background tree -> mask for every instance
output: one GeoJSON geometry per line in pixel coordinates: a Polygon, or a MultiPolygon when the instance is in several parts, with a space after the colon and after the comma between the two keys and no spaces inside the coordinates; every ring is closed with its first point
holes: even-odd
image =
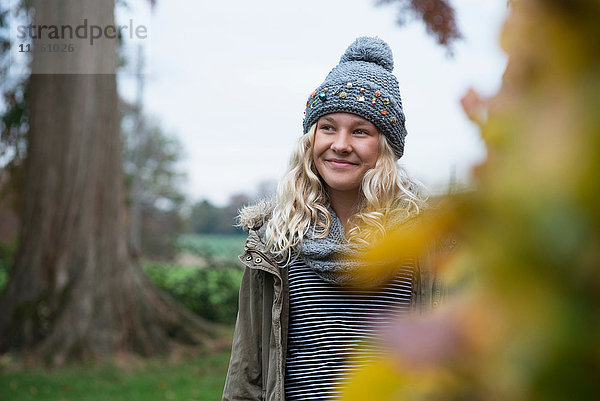
{"type": "Polygon", "coordinates": [[[136,110],[130,106],[123,104],[121,108],[125,111],[122,122],[122,126],[124,149],[124,158],[123,162],[127,192],[127,204],[130,205],[133,197],[137,196],[141,214],[139,231],[140,235],[141,258],[157,260],[171,260],[175,257],[176,249],[175,243],[178,234],[182,233],[186,227],[181,211],[184,206],[185,198],[181,188],[186,177],[184,173],[180,172],[177,165],[181,159],[183,150],[177,138],[165,134],[156,121],[142,117],[143,125],[134,124],[136,110]],[[143,134],[134,140],[134,132],[137,128],[143,130],[143,134]],[[132,193],[137,189],[132,184],[134,177],[138,178],[137,194],[132,193]]]}
{"type": "MultiPolygon", "coordinates": [[[[75,53],[69,62],[91,72],[113,71],[113,74],[36,74],[54,69],[68,68],[62,58],[33,56],[28,98],[29,126],[19,244],[8,285],[0,297],[0,350],[19,349],[35,359],[59,365],[69,360],[125,352],[147,355],[167,352],[176,344],[208,343],[211,327],[181,307],[153,286],[138,264],[133,261],[127,250],[119,112],[115,70],[117,65],[117,41],[104,39],[75,53]]],[[[113,1],[77,0],[44,1],[34,0],[35,23],[77,26],[85,18],[101,26],[114,25],[114,5],[113,1]]]]}
{"type": "Polygon", "coordinates": [[[23,15],[25,11],[20,8],[16,10],[12,10],[5,5],[0,5],[0,75],[2,79],[0,83],[0,91],[2,95],[0,107],[0,204],[3,204],[3,213],[8,214],[18,215],[20,208],[20,198],[23,181],[23,161],[25,156],[27,143],[26,136],[28,120],[26,100],[27,88],[27,77],[9,75],[10,63],[10,57],[9,53],[11,42],[7,33],[9,25],[10,12],[23,15]]]}
{"type": "Polygon", "coordinates": [[[189,221],[191,232],[198,234],[231,234],[237,232],[233,226],[235,214],[227,207],[219,207],[214,205],[208,200],[204,199],[196,203],[192,206],[189,221]]]}
{"type": "Polygon", "coordinates": [[[210,201],[205,199],[193,205],[189,217],[189,227],[191,232],[199,234],[205,233],[210,234],[242,234],[243,230],[237,226],[236,220],[240,210],[244,207],[257,201],[269,198],[275,195],[277,183],[270,180],[259,182],[253,196],[241,192],[231,195],[226,206],[220,207],[213,205],[210,201]]]}

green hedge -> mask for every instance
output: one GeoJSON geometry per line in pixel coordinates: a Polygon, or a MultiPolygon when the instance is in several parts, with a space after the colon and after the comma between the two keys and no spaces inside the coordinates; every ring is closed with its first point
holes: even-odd
{"type": "MultiPolygon", "coordinates": [[[[238,304],[238,295],[243,269],[234,265],[201,268],[180,266],[156,262],[144,262],[143,266],[152,281],[178,301],[197,314],[211,321],[223,323],[231,323],[235,322],[238,304]]],[[[0,243],[0,292],[7,283],[9,270],[15,250],[15,244],[0,243]]]]}
{"type": "Polygon", "coordinates": [[[238,296],[243,270],[237,266],[199,268],[195,267],[176,266],[167,264],[152,262],[144,262],[144,268],[152,281],[178,301],[197,314],[211,321],[225,323],[235,323],[238,305],[238,296]]]}

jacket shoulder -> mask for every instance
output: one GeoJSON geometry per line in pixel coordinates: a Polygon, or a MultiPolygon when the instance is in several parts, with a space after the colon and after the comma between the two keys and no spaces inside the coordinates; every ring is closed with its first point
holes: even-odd
{"type": "Polygon", "coordinates": [[[276,204],[273,199],[265,199],[253,205],[241,209],[238,216],[238,225],[248,232],[248,236],[245,245],[244,253],[238,257],[240,261],[244,266],[252,268],[257,268],[278,274],[277,264],[275,256],[268,250],[266,235],[267,223],[270,219],[276,204]]]}
{"type": "Polygon", "coordinates": [[[246,206],[240,210],[237,219],[237,225],[248,232],[251,230],[257,230],[266,225],[265,223],[271,218],[275,206],[275,202],[273,198],[264,199],[253,205],[246,206]]]}

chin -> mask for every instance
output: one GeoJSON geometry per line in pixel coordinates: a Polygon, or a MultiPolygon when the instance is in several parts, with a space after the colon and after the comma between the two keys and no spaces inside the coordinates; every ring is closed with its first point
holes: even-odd
{"type": "Polygon", "coordinates": [[[358,191],[360,186],[355,184],[356,183],[340,183],[332,182],[331,184],[327,184],[327,187],[333,190],[340,192],[353,192],[358,191]]]}

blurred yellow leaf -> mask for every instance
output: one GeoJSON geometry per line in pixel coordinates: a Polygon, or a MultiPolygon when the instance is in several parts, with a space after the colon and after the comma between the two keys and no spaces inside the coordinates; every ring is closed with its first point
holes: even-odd
{"type": "Polygon", "coordinates": [[[344,389],[340,401],[407,401],[423,399],[437,399],[442,400],[456,391],[457,380],[450,372],[440,369],[427,368],[416,371],[402,368],[398,361],[394,361],[390,358],[385,358],[366,366],[350,377],[350,381],[344,389]]]}

